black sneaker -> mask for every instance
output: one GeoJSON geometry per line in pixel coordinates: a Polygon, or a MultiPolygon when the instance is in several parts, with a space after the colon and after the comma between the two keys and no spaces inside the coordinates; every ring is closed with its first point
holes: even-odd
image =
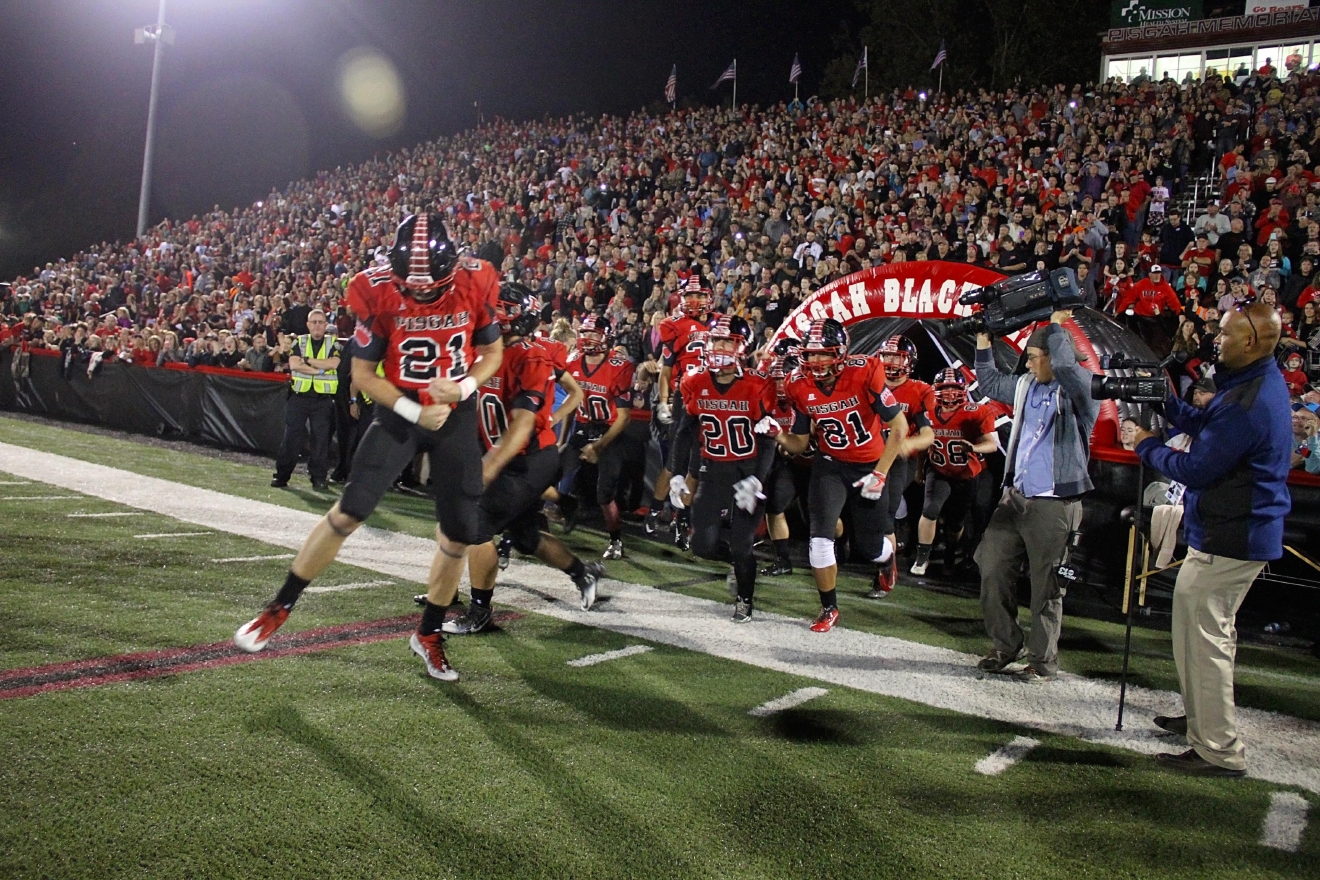
{"type": "Polygon", "coordinates": [[[675,518],[672,527],[672,537],[675,547],[681,551],[687,551],[690,546],[690,531],[687,523],[681,519],[675,518]]]}
{"type": "Polygon", "coordinates": [[[488,628],[492,621],[492,613],[490,607],[472,604],[464,614],[452,619],[446,620],[442,626],[443,632],[456,635],[464,635],[478,633],[488,628]]]}
{"type": "Polygon", "coordinates": [[[752,610],[753,600],[750,599],[744,600],[740,598],[736,600],[732,616],[732,620],[737,623],[745,623],[752,620],[752,610]]]}
{"type": "Polygon", "coordinates": [[[513,547],[513,541],[508,536],[501,538],[497,546],[498,567],[501,571],[506,570],[510,563],[511,554],[513,547]]]}
{"type": "Polygon", "coordinates": [[[644,523],[644,529],[647,535],[654,535],[658,532],[660,525],[661,510],[658,508],[651,508],[647,514],[644,523]]]}
{"type": "Polygon", "coordinates": [[[793,567],[790,561],[778,557],[772,564],[761,569],[759,573],[764,576],[792,575],[794,571],[793,567]]]}
{"type": "Polygon", "coordinates": [[[596,601],[598,580],[604,575],[604,566],[597,562],[585,563],[583,574],[573,580],[580,592],[582,611],[589,611],[596,601]]]}
{"type": "Polygon", "coordinates": [[[571,495],[564,494],[559,497],[558,506],[562,516],[562,527],[565,534],[571,533],[576,526],[580,508],[579,499],[571,495]]]}

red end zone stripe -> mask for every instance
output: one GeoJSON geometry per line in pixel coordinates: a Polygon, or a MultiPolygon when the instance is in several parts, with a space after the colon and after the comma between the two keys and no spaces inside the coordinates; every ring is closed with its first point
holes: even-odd
{"type": "MultiPolygon", "coordinates": [[[[268,659],[272,659],[399,638],[414,632],[420,615],[400,617],[307,630],[282,637],[277,635],[270,648],[256,653],[243,652],[230,642],[225,642],[10,670],[0,673],[0,699],[18,698],[48,692],[167,676],[268,659]]],[[[500,612],[493,615],[496,624],[518,619],[523,615],[512,612],[500,612]]]]}

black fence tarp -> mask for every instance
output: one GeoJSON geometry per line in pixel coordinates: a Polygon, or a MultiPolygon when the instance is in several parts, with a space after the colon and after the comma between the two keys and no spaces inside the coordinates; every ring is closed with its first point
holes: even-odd
{"type": "Polygon", "coordinates": [[[12,372],[13,352],[0,354],[0,407],[142,434],[160,436],[274,456],[282,440],[287,383],[214,373],[113,364],[101,366],[93,378],[88,378],[85,367],[74,367],[66,378],[60,375],[60,358],[35,354],[30,358],[28,377],[16,379],[12,372]]]}

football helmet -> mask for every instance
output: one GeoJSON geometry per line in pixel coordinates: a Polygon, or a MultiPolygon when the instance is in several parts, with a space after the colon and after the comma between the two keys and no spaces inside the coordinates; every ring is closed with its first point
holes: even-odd
{"type": "Polygon", "coordinates": [[[419,302],[429,302],[437,298],[452,282],[458,262],[458,249],[449,238],[441,215],[433,213],[408,215],[399,226],[394,243],[389,250],[388,257],[392,271],[408,295],[419,302]]]}
{"type": "Polygon", "coordinates": [[[592,314],[585,317],[582,321],[578,331],[577,346],[580,352],[585,356],[603,355],[609,352],[613,343],[613,332],[609,319],[600,315],[592,314]]]}
{"type": "Polygon", "coordinates": [[[942,370],[936,375],[932,388],[941,408],[952,409],[965,405],[968,401],[967,384],[966,378],[958,368],[950,367],[942,370]]]}
{"type": "Polygon", "coordinates": [[[849,341],[847,331],[838,320],[826,318],[813,321],[804,336],[799,347],[800,367],[804,373],[818,380],[829,380],[834,378],[841,372],[847,358],[849,341]]]}
{"type": "Polygon", "coordinates": [[[885,367],[886,378],[892,381],[907,378],[911,373],[917,362],[917,350],[915,344],[905,336],[899,335],[893,335],[882,344],[878,352],[885,367]]]}
{"type": "Polygon", "coordinates": [[[738,316],[723,315],[711,321],[709,325],[709,333],[705,350],[705,361],[708,368],[715,371],[731,368],[740,364],[747,346],[751,340],[752,332],[750,326],[746,320],[738,316]],[[715,351],[714,343],[721,340],[733,340],[735,344],[733,351],[715,351]]]}
{"type": "Polygon", "coordinates": [[[689,277],[682,292],[682,301],[681,308],[684,314],[692,318],[699,318],[709,311],[712,299],[712,295],[710,289],[704,286],[700,275],[695,274],[689,277]]]}
{"type": "Polygon", "coordinates": [[[501,330],[502,334],[524,337],[532,335],[540,325],[540,302],[530,288],[518,282],[506,282],[501,285],[496,307],[496,318],[501,330]]]}

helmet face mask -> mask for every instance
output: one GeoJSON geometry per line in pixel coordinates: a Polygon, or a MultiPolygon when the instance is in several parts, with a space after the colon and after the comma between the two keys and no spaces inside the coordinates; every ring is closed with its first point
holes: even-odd
{"type": "Polygon", "coordinates": [[[612,333],[608,319],[595,315],[591,315],[584,319],[578,331],[577,346],[580,352],[585,356],[596,356],[603,355],[609,352],[612,342],[612,333]]]}
{"type": "Polygon", "coordinates": [[[690,288],[684,292],[682,300],[682,310],[689,317],[698,319],[708,311],[710,303],[710,294],[704,290],[694,290],[690,288]]]}
{"type": "Polygon", "coordinates": [[[540,324],[540,302],[527,286],[514,282],[502,284],[496,306],[496,319],[502,334],[522,337],[531,335],[540,324]]]}
{"type": "Polygon", "coordinates": [[[432,302],[445,292],[452,282],[458,261],[457,249],[449,237],[440,214],[424,214],[409,215],[398,227],[394,244],[390,248],[388,256],[392,272],[406,295],[419,302],[432,302]]]}
{"type": "Polygon", "coordinates": [[[741,363],[744,352],[750,340],[751,328],[743,318],[736,316],[723,316],[711,323],[705,351],[705,361],[708,368],[717,371],[734,368],[741,363]]]}
{"type": "Polygon", "coordinates": [[[956,369],[951,367],[940,371],[933,385],[933,390],[940,407],[944,409],[955,409],[968,404],[968,396],[965,377],[956,369]]]}
{"type": "Polygon", "coordinates": [[[910,376],[917,359],[915,346],[907,337],[896,335],[888,338],[879,350],[880,357],[885,366],[886,380],[900,382],[910,376]]]}
{"type": "Polygon", "coordinates": [[[842,324],[832,319],[819,319],[811,324],[799,347],[800,367],[803,373],[819,381],[829,381],[834,379],[842,370],[847,358],[848,350],[848,335],[842,324]]]}

